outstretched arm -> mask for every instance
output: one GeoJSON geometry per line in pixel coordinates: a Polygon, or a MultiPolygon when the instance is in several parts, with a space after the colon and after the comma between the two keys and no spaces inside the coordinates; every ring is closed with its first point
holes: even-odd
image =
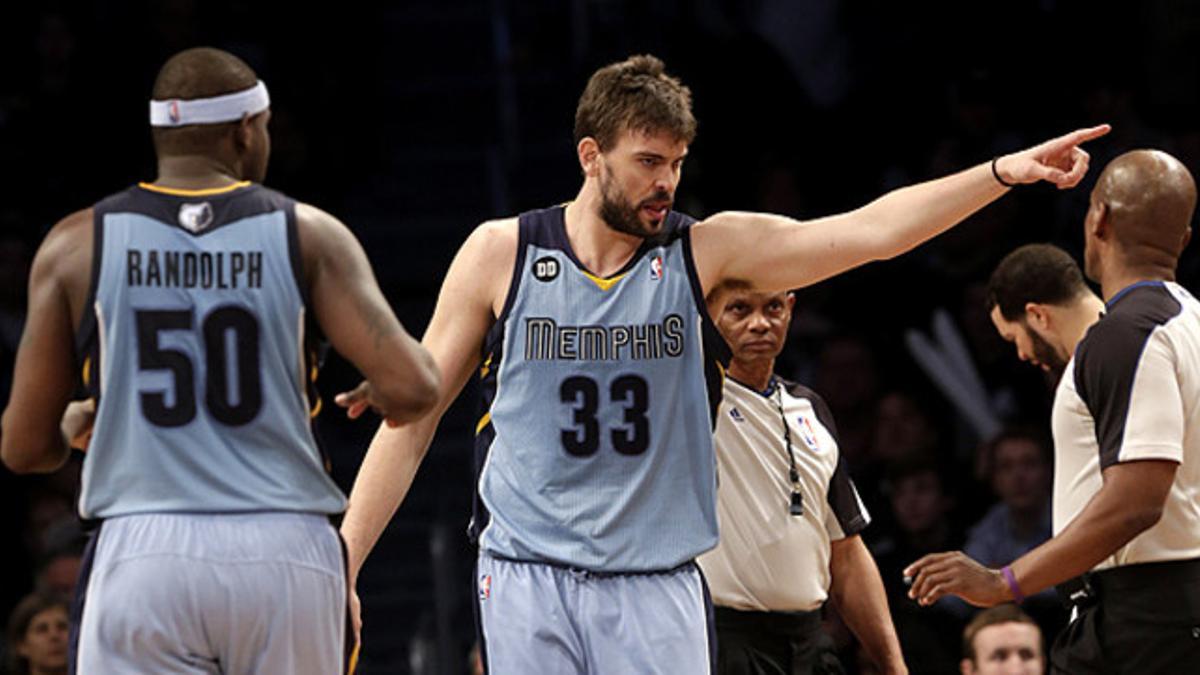
{"type": "Polygon", "coordinates": [[[877,566],[859,535],[832,541],[830,564],[831,577],[830,596],[840,615],[863,645],[871,659],[887,674],[907,673],[896,632],[891,620],[886,594],[877,566]]]}
{"type": "Polygon", "coordinates": [[[296,212],[300,244],[316,320],[334,348],[355,365],[368,380],[351,394],[361,405],[358,412],[370,405],[393,425],[415,420],[429,411],[436,401],[438,373],[428,353],[405,330],[395,316],[379,288],[362,247],[350,231],[334,217],[312,206],[297,204],[296,212]]]}
{"type": "MultiPolygon", "coordinates": [[[[1023,595],[1029,596],[1088,571],[1159,520],[1179,465],[1173,461],[1144,460],[1115,464],[1104,470],[1104,483],[1080,514],[1058,535],[1024,555],[1010,566],[1017,585],[1023,595]]],[[[930,605],[946,594],[953,594],[976,606],[990,606],[1015,599],[1001,571],[984,567],[959,551],[926,555],[907,568],[903,574],[914,579],[909,595],[923,605],[930,605]]]]}
{"type": "MultiPolygon", "coordinates": [[[[991,165],[986,163],[956,174],[894,191],[852,212],[806,222],[775,215],[743,212],[720,213],[694,226],[692,235],[697,267],[705,293],[724,280],[748,281],[758,290],[772,292],[810,285],[867,262],[894,257],[909,250],[953,226],[1009,191],[993,175],[991,165]]],[[[1075,186],[1087,172],[1089,156],[1079,145],[1109,132],[1108,125],[1082,129],[997,160],[995,169],[1007,184],[1023,184],[1046,180],[1063,189],[1075,186]]]]}

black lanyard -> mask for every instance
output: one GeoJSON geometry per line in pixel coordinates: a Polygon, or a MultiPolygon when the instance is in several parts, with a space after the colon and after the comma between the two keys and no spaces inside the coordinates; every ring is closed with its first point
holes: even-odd
{"type": "Polygon", "coordinates": [[[783,407],[782,396],[782,384],[772,378],[772,383],[775,388],[775,395],[774,399],[783,425],[783,435],[789,462],[789,476],[792,487],[789,508],[789,513],[794,516],[802,516],[804,513],[802,495],[800,489],[800,477],[796,467],[795,454],[791,440],[790,427],[783,407]]]}

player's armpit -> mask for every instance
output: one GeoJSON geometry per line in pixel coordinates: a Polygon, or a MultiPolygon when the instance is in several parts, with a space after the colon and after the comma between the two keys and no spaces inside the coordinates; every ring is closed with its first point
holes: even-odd
{"type": "Polygon", "coordinates": [[[391,422],[400,423],[411,421],[428,412],[436,401],[438,374],[428,354],[401,326],[379,288],[365,253],[357,240],[339,220],[314,207],[297,203],[296,216],[301,251],[315,319],[336,350],[353,363],[370,381],[369,404],[391,422]]]}

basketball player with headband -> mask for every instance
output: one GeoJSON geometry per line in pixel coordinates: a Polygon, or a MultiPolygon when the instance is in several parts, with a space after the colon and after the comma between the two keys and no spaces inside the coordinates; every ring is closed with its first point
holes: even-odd
{"type": "Polygon", "coordinates": [[[408,335],[392,313],[354,236],[336,218],[260,185],[269,156],[267,88],[244,62],[223,51],[202,48],[183,51],[165,62],[155,82],[150,115],[159,178],[128,188],[62,220],[48,233],[31,268],[29,320],[19,349],[11,400],[3,418],[2,458],[17,473],[54,471],[66,461],[69,447],[90,433],[78,511],[93,527],[73,610],[71,662],[74,673],[341,673],[348,655],[346,564],[331,517],[345,510],[346,498],[331,479],[309,421],[321,404],[313,385],[316,337],[321,333],[368,378],[341,398],[372,406],[392,425],[415,420],[434,404],[439,378],[428,353],[408,335]],[[74,404],[63,417],[80,378],[94,404],[74,404]]]}

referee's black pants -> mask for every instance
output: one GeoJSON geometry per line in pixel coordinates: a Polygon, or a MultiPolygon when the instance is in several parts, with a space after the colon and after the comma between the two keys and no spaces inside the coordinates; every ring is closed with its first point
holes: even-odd
{"type": "Polygon", "coordinates": [[[714,607],[717,638],[717,675],[841,675],[843,670],[830,648],[830,641],[823,631],[820,611],[804,612],[765,612],[741,611],[723,607],[714,607]]]}
{"type": "Polygon", "coordinates": [[[1060,633],[1051,652],[1051,675],[1175,675],[1200,672],[1200,559],[1130,565],[1088,574],[1059,586],[1058,590],[1080,613],[1060,633]]]}

